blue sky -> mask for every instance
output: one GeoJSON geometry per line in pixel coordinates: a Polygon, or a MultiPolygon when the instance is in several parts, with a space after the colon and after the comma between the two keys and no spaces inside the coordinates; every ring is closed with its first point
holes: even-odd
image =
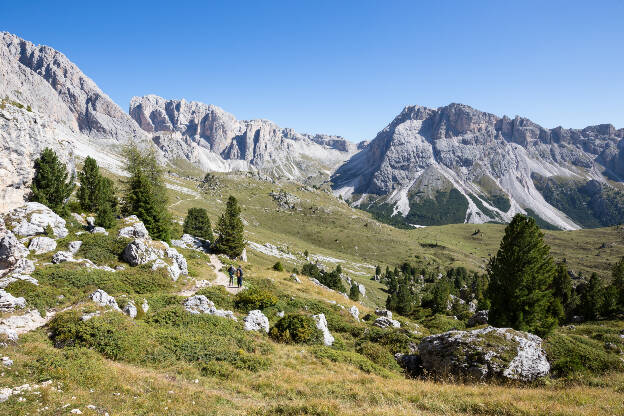
{"type": "Polygon", "coordinates": [[[150,2],[127,1],[121,2],[62,2],[40,1],[3,2],[0,17],[0,28],[38,44],[47,44],[63,52],[126,111],[132,95],[156,94],[168,98],[184,98],[218,105],[241,119],[266,118],[302,132],[338,134],[355,141],[372,138],[408,104],[436,107],[457,101],[499,115],[523,115],[547,127],[583,127],[590,124],[609,123],[624,128],[624,1],[541,1],[537,2],[471,1],[296,1],[150,2]]]}

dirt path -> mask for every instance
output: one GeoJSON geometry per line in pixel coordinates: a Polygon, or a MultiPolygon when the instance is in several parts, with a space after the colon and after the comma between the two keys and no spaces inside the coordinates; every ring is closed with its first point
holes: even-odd
{"type": "Polygon", "coordinates": [[[229,276],[222,272],[223,264],[216,255],[212,254],[210,256],[211,263],[210,264],[214,267],[216,276],[217,276],[213,284],[220,285],[224,286],[228,292],[235,294],[242,290],[237,287],[233,286],[229,286],[229,276]]]}

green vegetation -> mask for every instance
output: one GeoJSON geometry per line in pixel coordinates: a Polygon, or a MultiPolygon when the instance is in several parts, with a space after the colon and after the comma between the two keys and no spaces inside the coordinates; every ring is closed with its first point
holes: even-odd
{"type": "Polygon", "coordinates": [[[281,262],[278,261],[272,266],[273,270],[280,272],[284,271],[284,268],[281,262]]]}
{"type": "Polygon", "coordinates": [[[242,221],[240,218],[241,209],[236,198],[230,195],[228,199],[225,211],[219,219],[217,229],[219,236],[216,241],[215,248],[216,252],[227,255],[231,258],[235,258],[241,255],[245,247],[244,234],[244,229],[242,221]]]}
{"type": "Polygon", "coordinates": [[[117,238],[113,235],[109,235],[98,233],[96,234],[85,234],[81,237],[82,243],[77,254],[82,258],[86,258],[98,265],[105,265],[112,266],[117,264],[122,253],[128,242],[127,240],[117,238]]]}
{"type": "Polygon", "coordinates": [[[300,343],[311,344],[318,343],[320,340],[319,330],[317,330],[314,320],[309,316],[298,314],[289,314],[280,319],[270,331],[270,337],[279,342],[288,343],[300,343]]]}
{"type": "Polygon", "coordinates": [[[141,151],[134,144],[126,148],[125,152],[126,162],[125,168],[131,177],[125,182],[124,209],[127,214],[135,214],[142,221],[149,232],[151,237],[168,242],[171,236],[171,223],[170,216],[166,207],[167,201],[166,189],[164,185],[163,172],[159,165],[153,150],[141,151]]]}
{"type": "Polygon", "coordinates": [[[68,173],[65,165],[60,162],[55,152],[49,148],[45,148],[34,163],[35,172],[31,187],[30,201],[39,202],[47,206],[57,213],[65,215],[69,214],[66,209],[65,203],[72,193],[74,189],[73,176],[68,179],[68,173]]]}
{"type": "Polygon", "coordinates": [[[334,271],[330,272],[322,270],[315,264],[309,263],[305,263],[302,268],[302,274],[308,276],[317,280],[322,284],[330,288],[343,293],[347,291],[346,290],[341,279],[341,272],[338,265],[334,271]]]}
{"type": "Polygon", "coordinates": [[[213,242],[214,238],[211,223],[206,210],[203,208],[189,208],[183,226],[183,233],[188,234],[213,242]]]}
{"type": "Polygon", "coordinates": [[[237,293],[234,300],[234,305],[236,308],[245,312],[256,309],[261,310],[275,305],[278,300],[276,296],[268,290],[256,288],[251,288],[244,290],[237,293]]]}
{"type": "Polygon", "coordinates": [[[492,325],[500,327],[509,327],[542,335],[547,334],[557,325],[562,314],[561,305],[554,296],[551,285],[555,274],[555,268],[549,247],[543,242],[543,235],[532,218],[517,214],[507,227],[498,253],[490,262],[488,266],[489,283],[488,294],[491,304],[489,319],[492,325]]]}
{"type": "Polygon", "coordinates": [[[360,297],[360,293],[359,288],[357,284],[352,284],[349,291],[349,298],[354,301],[359,301],[360,297]]]}
{"type": "Polygon", "coordinates": [[[96,225],[106,228],[110,228],[114,225],[118,202],[116,197],[114,184],[112,180],[101,175],[96,160],[88,156],[85,160],[82,171],[78,173],[78,178],[80,182],[80,187],[77,192],[77,196],[81,208],[86,211],[96,213],[96,225]]]}

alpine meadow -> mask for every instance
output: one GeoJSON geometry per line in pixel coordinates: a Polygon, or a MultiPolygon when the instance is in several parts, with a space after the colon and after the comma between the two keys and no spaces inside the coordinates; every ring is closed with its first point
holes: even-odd
{"type": "Polygon", "coordinates": [[[274,3],[185,2],[166,8],[133,4],[83,5],[13,4],[7,6],[0,41],[0,415],[371,415],[624,415],[624,124],[622,56],[624,7],[620,2],[548,4],[362,2],[274,3]],[[589,55],[612,56],[610,65],[589,65],[589,55]],[[201,101],[223,103],[245,119],[201,101]],[[526,111],[529,117],[503,115],[505,111],[526,111]],[[326,133],[309,133],[310,124],[326,133]]]}

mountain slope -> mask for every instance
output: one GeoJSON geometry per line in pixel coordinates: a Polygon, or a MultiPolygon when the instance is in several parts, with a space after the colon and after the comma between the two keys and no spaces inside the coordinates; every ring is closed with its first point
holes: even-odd
{"type": "Polygon", "coordinates": [[[130,105],[130,114],[145,131],[153,134],[154,141],[169,159],[184,159],[192,162],[207,170],[223,171],[238,170],[257,170],[297,180],[305,179],[311,176],[327,175],[357,151],[358,146],[338,136],[300,134],[292,129],[282,128],[267,120],[238,120],[231,114],[216,106],[182,100],[169,100],[153,95],[132,98],[130,105]]]}
{"type": "Polygon", "coordinates": [[[374,212],[378,217],[399,225],[429,225],[456,222],[482,223],[492,221],[506,222],[518,211],[536,216],[543,222],[565,229],[576,229],[581,226],[564,212],[550,204],[536,187],[533,180],[534,176],[571,178],[582,181],[596,180],[607,186],[608,178],[620,179],[624,129],[617,130],[611,125],[591,126],[581,130],[557,128],[548,130],[524,118],[501,118],[461,104],[452,104],[437,109],[415,106],[406,107],[367,147],[338,169],[332,178],[334,192],[356,205],[374,212]]]}

